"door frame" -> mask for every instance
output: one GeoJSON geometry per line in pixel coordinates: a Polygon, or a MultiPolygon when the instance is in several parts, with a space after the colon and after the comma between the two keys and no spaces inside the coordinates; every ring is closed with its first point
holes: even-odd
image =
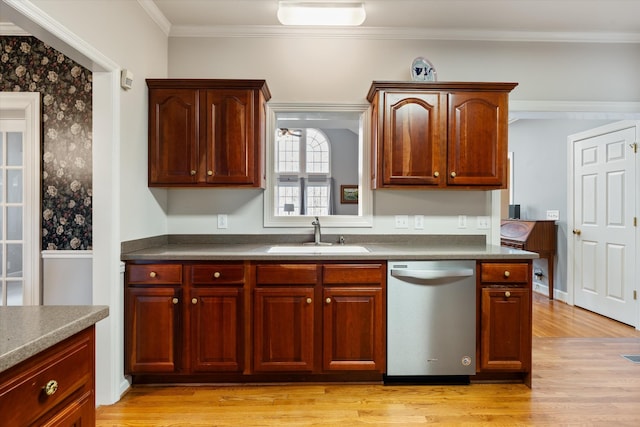
{"type": "MultiPolygon", "coordinates": [[[[569,231],[575,229],[574,216],[574,204],[575,200],[574,187],[574,179],[575,169],[573,160],[576,142],[582,140],[588,136],[594,136],[632,127],[636,126],[636,135],[640,138],[640,120],[623,120],[568,136],[567,141],[568,158],[567,179],[567,269],[567,303],[574,306],[575,298],[575,273],[573,260],[575,256],[574,250],[575,236],[569,231]]],[[[635,255],[636,261],[634,267],[635,286],[635,291],[640,291],[640,278],[638,277],[640,272],[640,227],[635,227],[635,255]]],[[[640,154],[637,154],[635,159],[636,169],[636,179],[635,186],[637,195],[640,188],[640,154]]],[[[638,218],[640,211],[640,197],[636,197],[634,208],[635,208],[635,217],[638,218]]],[[[640,309],[637,309],[638,314],[634,326],[638,330],[640,330],[640,309]]],[[[636,299],[636,304],[640,306],[640,300],[636,299]]],[[[637,145],[640,141],[636,141],[637,145]]]]}
{"type": "Polygon", "coordinates": [[[23,229],[23,305],[40,305],[42,300],[41,283],[40,239],[41,219],[40,213],[41,209],[40,195],[41,191],[40,156],[40,92],[0,92],[0,110],[20,112],[19,120],[25,120],[25,128],[23,138],[24,175],[23,184],[25,195],[23,217],[24,224],[23,229]]]}

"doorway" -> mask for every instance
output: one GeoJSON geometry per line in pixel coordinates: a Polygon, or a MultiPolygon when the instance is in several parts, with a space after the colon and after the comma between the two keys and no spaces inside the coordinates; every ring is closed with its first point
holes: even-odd
{"type": "Polygon", "coordinates": [[[0,306],[17,305],[38,305],[41,301],[39,249],[40,245],[40,223],[39,219],[40,205],[40,171],[39,167],[40,151],[40,93],[25,92],[15,93],[0,92],[0,306]]]}

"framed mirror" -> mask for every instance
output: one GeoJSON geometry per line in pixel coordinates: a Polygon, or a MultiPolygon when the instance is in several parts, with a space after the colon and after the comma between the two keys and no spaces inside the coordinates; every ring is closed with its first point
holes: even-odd
{"type": "Polygon", "coordinates": [[[266,171],[266,188],[264,198],[264,227],[309,227],[314,217],[319,216],[323,227],[372,227],[372,197],[369,179],[370,175],[370,125],[368,104],[267,104],[266,171]]]}

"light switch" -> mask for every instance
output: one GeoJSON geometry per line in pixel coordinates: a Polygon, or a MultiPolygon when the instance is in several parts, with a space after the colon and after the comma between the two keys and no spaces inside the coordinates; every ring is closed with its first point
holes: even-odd
{"type": "Polygon", "coordinates": [[[226,214],[218,214],[217,217],[217,225],[218,229],[224,229],[228,228],[228,218],[226,214]]]}
{"type": "Polygon", "coordinates": [[[414,229],[424,229],[424,215],[415,215],[414,218],[414,229]]]}

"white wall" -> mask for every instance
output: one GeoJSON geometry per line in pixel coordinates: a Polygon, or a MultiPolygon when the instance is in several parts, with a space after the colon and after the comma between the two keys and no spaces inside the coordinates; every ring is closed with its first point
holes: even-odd
{"type": "MultiPolygon", "coordinates": [[[[426,56],[436,67],[439,80],[519,82],[519,86],[511,93],[511,100],[543,101],[638,101],[640,81],[634,74],[640,59],[640,49],[635,45],[564,43],[529,43],[391,40],[297,38],[185,38],[170,38],[169,45],[169,76],[176,78],[247,78],[266,79],[275,102],[364,103],[372,80],[410,80],[409,66],[416,56],[426,56]]],[[[375,190],[374,195],[374,229],[330,230],[339,233],[353,232],[396,233],[460,233],[491,234],[490,230],[476,230],[474,216],[493,215],[491,193],[484,192],[412,191],[391,191],[375,190]],[[413,230],[412,224],[408,230],[395,230],[393,218],[397,214],[425,214],[425,230],[413,230]],[[468,215],[469,229],[458,229],[457,215],[468,215]]],[[[306,230],[263,229],[262,224],[262,192],[251,190],[213,190],[199,191],[170,190],[168,194],[169,233],[178,234],[219,233],[251,233],[310,232],[306,230]],[[229,214],[229,229],[217,230],[214,216],[219,213],[229,214]]]]}

